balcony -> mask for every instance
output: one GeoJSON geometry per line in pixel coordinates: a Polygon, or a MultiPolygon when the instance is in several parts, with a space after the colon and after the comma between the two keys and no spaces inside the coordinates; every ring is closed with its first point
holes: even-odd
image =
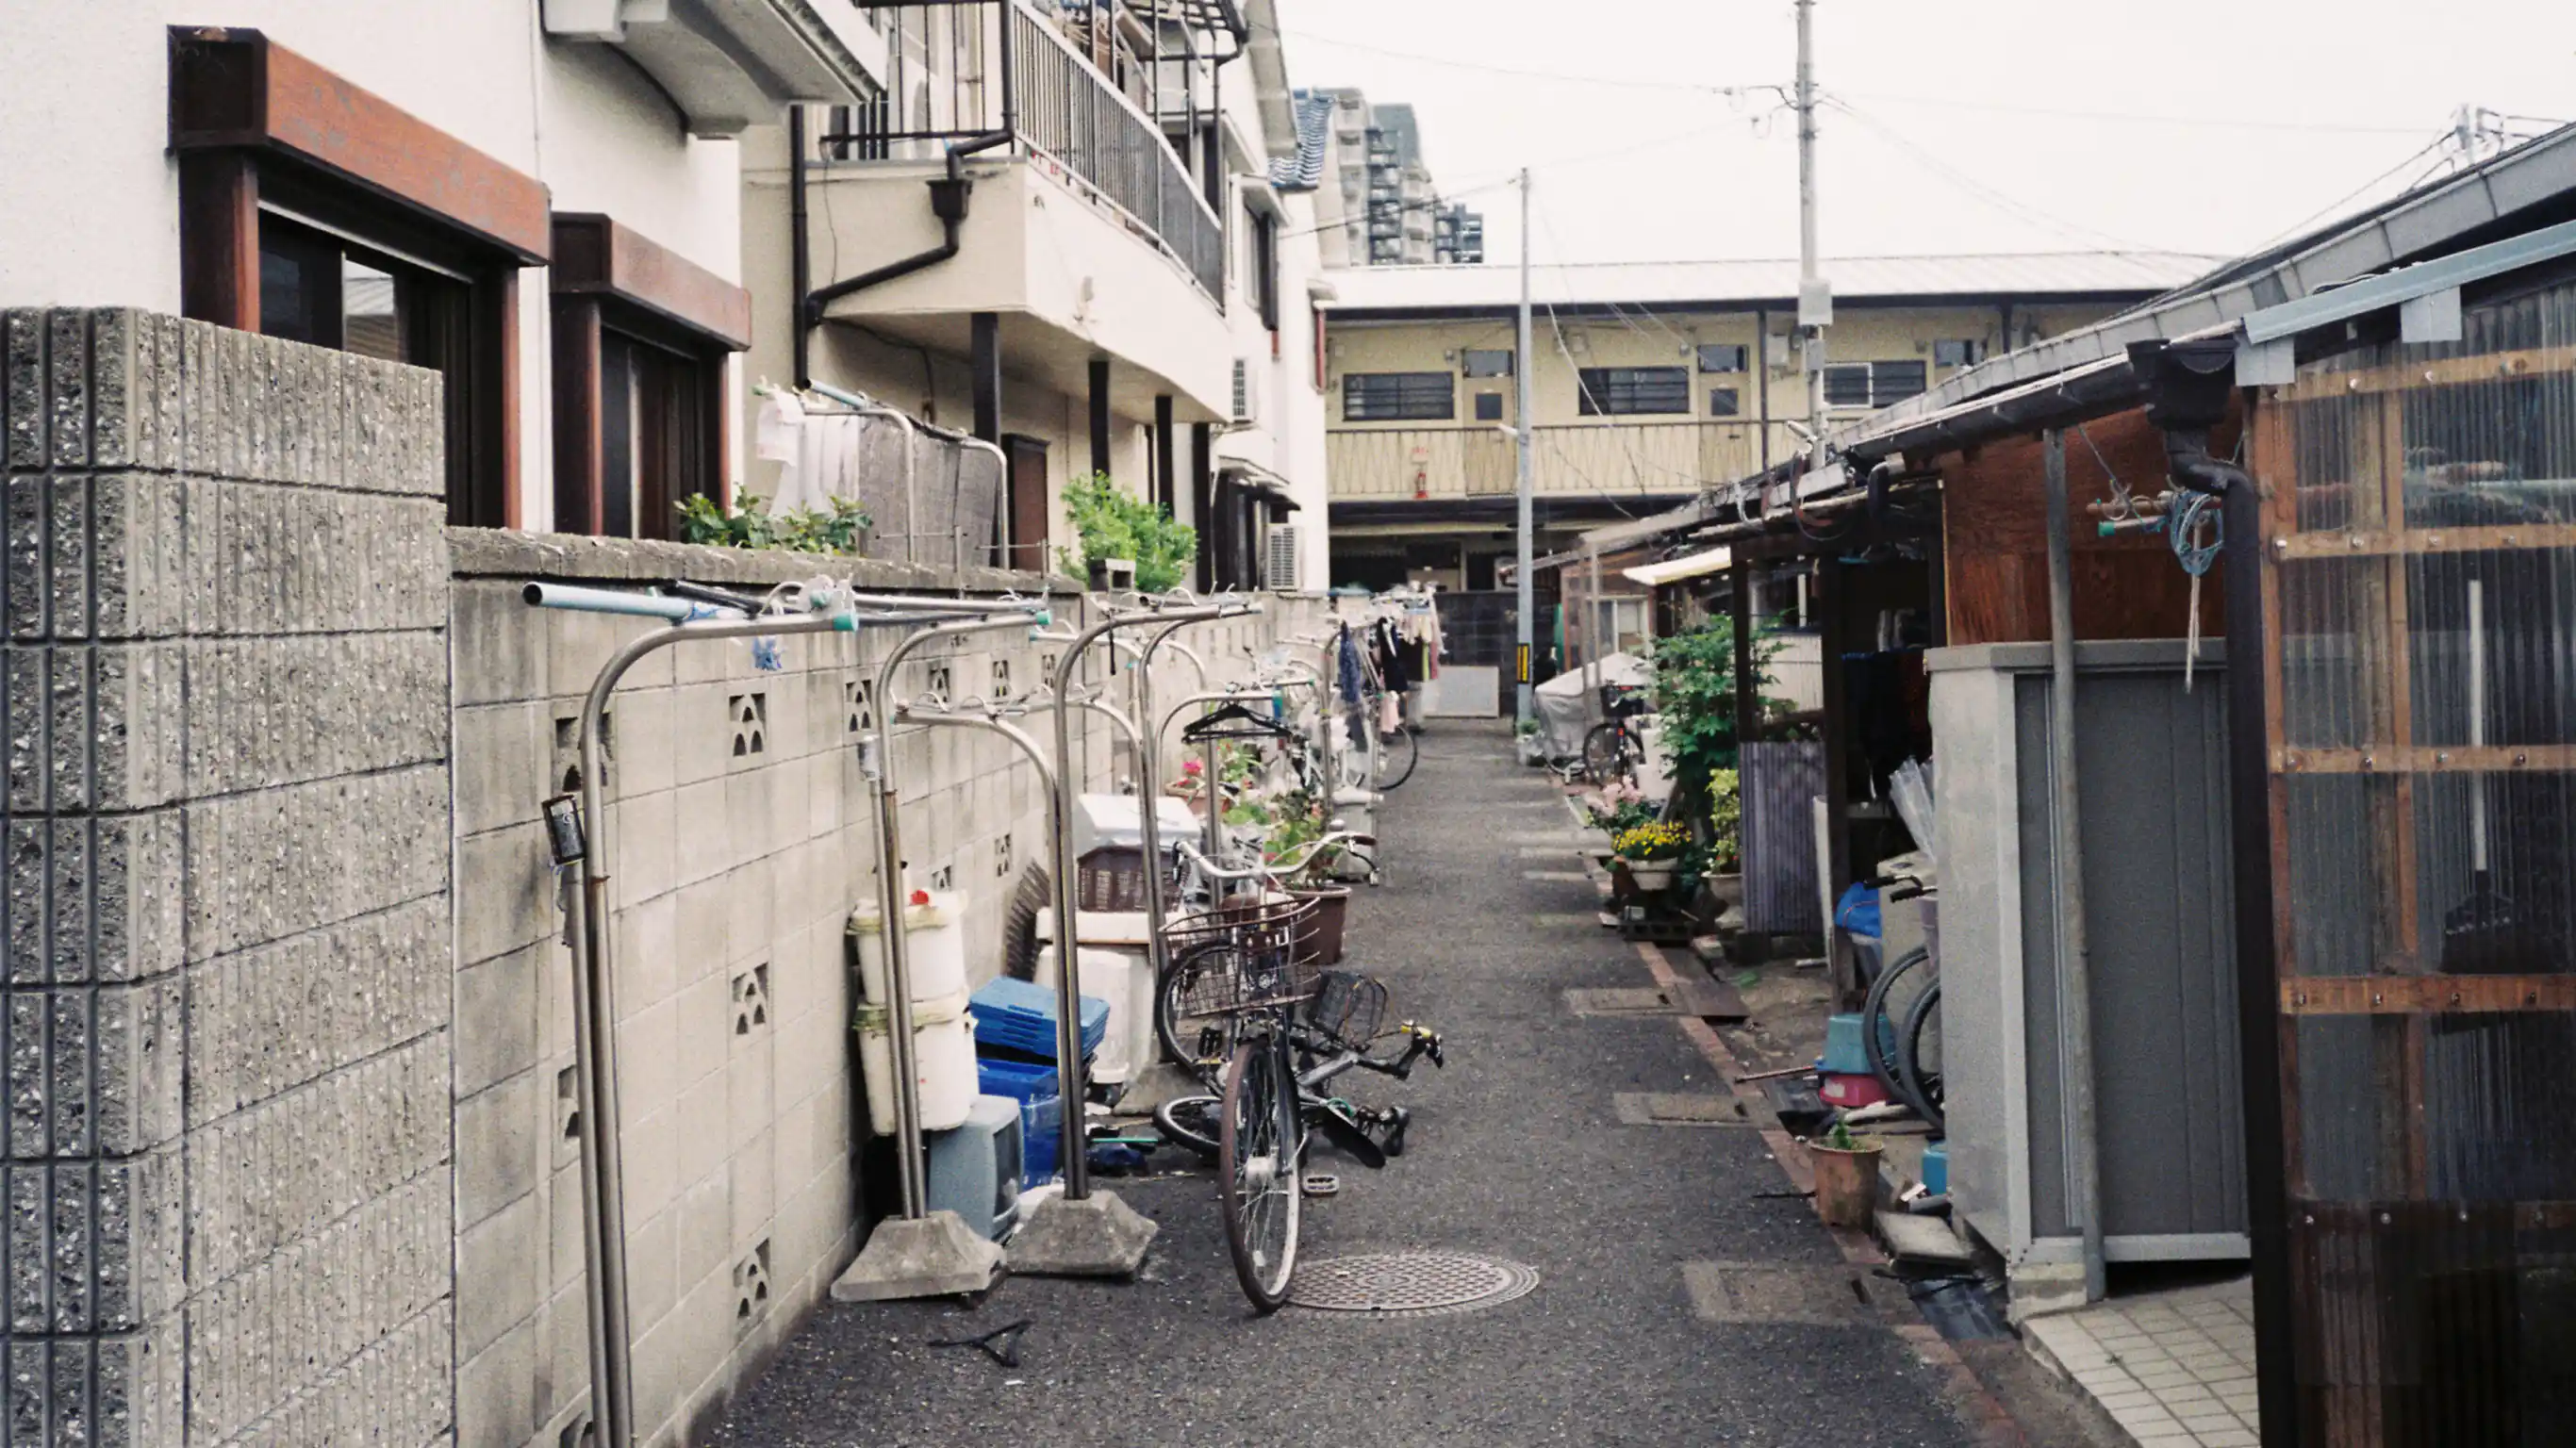
{"type": "Polygon", "coordinates": [[[922,78],[918,61],[895,64],[903,105],[856,113],[848,129],[817,137],[809,173],[808,236],[818,289],[930,252],[944,243],[926,183],[944,174],[950,147],[1003,131],[1004,95],[1010,96],[1009,142],[965,158],[971,189],[954,256],[831,300],[823,315],[950,356],[967,354],[972,313],[996,313],[1007,373],[1073,398],[1086,393],[1090,358],[1112,359],[1112,405],[1122,416],[1152,416],[1157,395],[1176,399],[1176,422],[1220,422],[1229,416],[1233,346],[1222,307],[1226,261],[1223,229],[1151,122],[1052,26],[1018,3],[971,1],[927,8],[939,27],[962,26],[967,42],[956,53],[991,57],[990,69],[922,78]]]}
{"type": "Polygon", "coordinates": [[[735,137],[753,125],[777,124],[786,105],[797,102],[856,103],[885,85],[887,45],[851,0],[744,0],[718,5],[671,4],[666,0],[543,0],[542,23],[549,38],[613,46],[654,80],[680,110],[690,135],[707,138],[735,137]]]}
{"type": "MultiPolygon", "coordinates": [[[[1692,494],[1740,479],[1763,466],[1761,423],[1705,421],[1606,425],[1591,424],[1542,425],[1536,429],[1533,489],[1536,496],[1561,498],[1674,496],[1692,494]]],[[[1431,428],[1336,428],[1327,435],[1328,496],[1337,503],[1509,497],[1517,488],[1516,439],[1496,425],[1451,425],[1431,428]]],[[[1773,422],[1770,457],[1784,457],[1797,445],[1786,424],[1773,422]]]]}
{"type": "Polygon", "coordinates": [[[1154,119],[1126,88],[1114,82],[1052,21],[1018,0],[917,2],[875,8],[902,14],[898,28],[921,24],[934,60],[954,60],[946,70],[911,57],[898,45],[887,90],[898,101],[863,113],[862,124],[850,133],[827,136],[825,153],[877,160],[938,159],[947,147],[1009,129],[1013,154],[1030,159],[1120,214],[1134,232],[1175,259],[1211,300],[1224,295],[1225,240],[1222,222],[1154,119]]]}

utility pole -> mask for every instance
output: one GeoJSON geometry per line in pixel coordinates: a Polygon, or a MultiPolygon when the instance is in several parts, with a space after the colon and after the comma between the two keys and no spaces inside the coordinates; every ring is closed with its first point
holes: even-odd
{"type": "Polygon", "coordinates": [[[1833,320],[1830,284],[1819,275],[1816,173],[1816,108],[1813,66],[1812,15],[1814,0],[1796,0],[1797,60],[1795,109],[1797,113],[1800,221],[1800,272],[1799,323],[1805,343],[1801,353],[1807,381],[1807,426],[1820,438],[1824,409],[1823,367],[1826,355],[1825,332],[1833,320]]]}
{"type": "Polygon", "coordinates": [[[1533,684],[1534,609],[1533,566],[1533,493],[1534,489],[1533,368],[1531,182],[1530,170],[1523,168],[1518,176],[1521,195],[1520,293],[1515,364],[1517,401],[1516,420],[1517,468],[1517,573],[1516,720],[1523,722],[1535,719],[1533,684]]]}

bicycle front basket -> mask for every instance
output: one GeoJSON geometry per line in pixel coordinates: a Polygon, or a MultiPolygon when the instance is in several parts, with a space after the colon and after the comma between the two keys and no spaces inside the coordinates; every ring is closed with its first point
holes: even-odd
{"type": "Polygon", "coordinates": [[[1389,992],[1380,980],[1355,972],[1328,969],[1322,974],[1303,1009],[1307,1024],[1353,1050],[1363,1050],[1376,1037],[1386,1012],[1389,992]]]}
{"type": "Polygon", "coordinates": [[[1319,908],[1313,900],[1267,900],[1230,905],[1175,923],[1168,935],[1176,1007],[1183,1017],[1212,1016],[1298,1001],[1314,992],[1318,970],[1310,945],[1319,908]]]}

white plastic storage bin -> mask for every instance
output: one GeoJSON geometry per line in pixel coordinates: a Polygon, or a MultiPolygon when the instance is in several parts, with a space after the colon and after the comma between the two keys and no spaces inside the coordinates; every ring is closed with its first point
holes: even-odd
{"type": "MultiPolygon", "coordinates": [[[[908,906],[904,913],[912,998],[917,1002],[935,1001],[969,991],[962,921],[967,898],[960,892],[928,893],[928,904],[908,906]]],[[[847,928],[858,949],[863,1000],[881,1006],[889,1003],[881,910],[872,902],[853,909],[847,928]]]]}
{"type": "MultiPolygon", "coordinates": [[[[914,1004],[914,1050],[919,1096],[919,1124],[924,1131],[953,1129],[966,1123],[979,1088],[968,992],[961,990],[949,997],[914,1004]]],[[[871,1128],[878,1135],[892,1135],[896,1127],[890,1020],[886,1007],[865,1004],[858,1008],[856,1021],[871,1128]]]]}
{"type": "MultiPolygon", "coordinates": [[[[1111,1010],[1106,1033],[1087,1070],[1087,1079],[1096,1084],[1115,1085],[1129,1081],[1134,1071],[1155,1061],[1153,1022],[1153,973],[1141,946],[1135,951],[1086,945],[1079,951],[1081,995],[1107,1001],[1111,1010]]],[[[1051,944],[1041,950],[1035,966],[1035,982],[1052,989],[1056,984],[1056,947],[1051,944]]]]}

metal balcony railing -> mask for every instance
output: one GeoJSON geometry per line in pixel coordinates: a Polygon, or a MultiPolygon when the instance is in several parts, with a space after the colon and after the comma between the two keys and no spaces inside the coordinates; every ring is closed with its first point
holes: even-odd
{"type": "MultiPolygon", "coordinates": [[[[1749,420],[1543,425],[1535,430],[1533,489],[1541,497],[1688,495],[1731,483],[1757,471],[1765,463],[1761,423],[1749,420]]],[[[1418,428],[1345,428],[1327,432],[1328,496],[1337,501],[1391,501],[1511,496],[1517,486],[1517,447],[1515,437],[1493,424],[1445,424],[1418,428]]],[[[1771,459],[1787,456],[1798,444],[1785,423],[1771,422],[1771,459]]]]}
{"type": "Polygon", "coordinates": [[[951,144],[1001,130],[1009,113],[1015,152],[1046,157],[1130,217],[1135,229],[1177,258],[1212,300],[1224,296],[1226,249],[1223,224],[1146,109],[1105,75],[1053,23],[1018,0],[961,0],[957,3],[878,7],[945,17],[920,29],[919,55],[898,44],[899,68],[889,101],[849,112],[849,130],[822,137],[824,159],[931,159],[951,144]]]}

